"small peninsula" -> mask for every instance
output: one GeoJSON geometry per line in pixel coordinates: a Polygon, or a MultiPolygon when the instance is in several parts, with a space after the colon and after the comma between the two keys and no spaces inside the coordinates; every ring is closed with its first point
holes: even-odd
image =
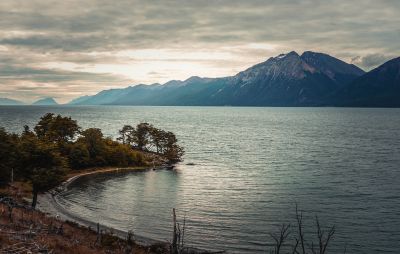
{"type": "Polygon", "coordinates": [[[161,168],[171,169],[174,164],[182,160],[184,152],[174,133],[159,129],[148,123],[140,123],[135,127],[126,124],[119,132],[119,137],[115,140],[109,137],[105,137],[101,130],[97,128],[82,129],[77,122],[69,117],[47,113],[39,121],[32,130],[25,125],[22,134],[10,133],[0,127],[0,206],[4,214],[7,210],[7,216],[1,218],[3,227],[10,232],[15,232],[2,240],[10,246],[11,251],[17,248],[29,251],[43,251],[43,253],[72,253],[111,253],[131,253],[134,249],[134,253],[164,253],[168,247],[167,243],[146,242],[145,246],[141,243],[136,242],[133,233],[129,232],[125,235],[115,234],[113,229],[98,228],[81,226],[67,219],[60,219],[58,215],[54,218],[36,209],[39,194],[47,192],[53,196],[61,183],[86,175],[105,173],[132,171],[161,168]],[[15,239],[14,235],[22,235],[28,237],[30,245],[15,239]],[[75,239],[73,244],[68,239],[75,239]]]}

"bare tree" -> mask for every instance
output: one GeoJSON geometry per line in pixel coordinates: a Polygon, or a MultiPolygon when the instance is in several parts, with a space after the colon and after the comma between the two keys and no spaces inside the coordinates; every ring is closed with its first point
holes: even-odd
{"type": "Polygon", "coordinates": [[[279,254],[284,243],[290,233],[289,228],[290,228],[290,224],[287,225],[283,224],[282,224],[279,235],[270,234],[270,235],[274,240],[275,241],[274,250],[270,252],[274,254],[279,254]]]}
{"type": "MultiPolygon", "coordinates": [[[[306,239],[304,231],[303,214],[298,208],[296,203],[296,212],[297,232],[297,236],[294,237],[293,240],[292,248],[290,253],[295,254],[306,254],[311,252],[313,254],[327,254],[327,248],[335,232],[335,226],[330,227],[328,231],[324,231],[317,216],[316,217],[317,239],[317,243],[306,241],[306,239]]],[[[270,251],[270,253],[277,254],[282,253],[284,244],[291,232],[289,231],[290,225],[283,224],[280,230],[279,234],[275,235],[274,234],[270,234],[274,241],[274,249],[270,251]]],[[[286,246],[285,249],[289,249],[286,246]]],[[[346,247],[345,250],[346,253],[346,247]]]]}
{"type": "Polygon", "coordinates": [[[316,217],[317,235],[318,241],[318,245],[319,249],[317,250],[320,252],[317,252],[313,243],[311,243],[311,247],[310,248],[313,254],[325,254],[329,243],[335,232],[335,227],[333,226],[330,228],[328,232],[326,232],[322,229],[317,215],[316,217]]]}
{"type": "Polygon", "coordinates": [[[301,245],[302,254],[306,254],[305,249],[304,235],[303,228],[303,213],[298,211],[298,206],[296,202],[296,217],[298,232],[298,238],[296,238],[297,245],[296,243],[293,253],[299,253],[296,251],[298,243],[299,241],[301,245]]]}

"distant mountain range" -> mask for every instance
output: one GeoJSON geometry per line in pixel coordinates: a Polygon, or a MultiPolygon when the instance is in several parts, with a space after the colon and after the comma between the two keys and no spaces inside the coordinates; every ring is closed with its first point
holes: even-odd
{"type": "MultiPolygon", "coordinates": [[[[233,76],[218,78],[208,78],[192,77],[184,81],[173,80],[164,84],[138,85],[120,89],[104,90],[93,96],[85,96],[77,98],[67,104],[72,105],[128,105],[213,106],[336,106],[363,107],[400,107],[400,58],[393,59],[367,73],[353,64],[349,64],[326,54],[308,51],[300,55],[293,51],[287,54],[283,54],[270,58],[266,61],[253,66],[233,76]]],[[[45,98],[34,103],[34,105],[58,105],[53,98],[45,98]]]]}
{"type": "Polygon", "coordinates": [[[48,105],[46,106],[54,105],[58,105],[58,103],[52,98],[48,97],[46,98],[40,99],[37,101],[31,104],[34,105],[48,105]]]}
{"type": "Polygon", "coordinates": [[[400,106],[399,80],[400,70],[398,58],[388,62],[370,72],[366,73],[355,65],[349,64],[326,54],[307,51],[300,55],[294,52],[273,57],[233,76],[221,78],[208,78],[192,77],[184,81],[173,80],[163,84],[142,85],[132,86],[122,89],[105,90],[95,95],[81,97],[70,102],[73,105],[186,105],[219,106],[223,105],[240,106],[365,106],[396,107],[400,106]]]}
{"type": "Polygon", "coordinates": [[[24,103],[20,101],[12,99],[6,98],[0,98],[0,105],[24,105],[24,103]]]}
{"type": "Polygon", "coordinates": [[[48,106],[53,105],[60,105],[52,98],[48,97],[46,98],[40,99],[31,104],[24,103],[24,102],[12,99],[6,98],[0,98],[0,105],[38,105],[44,105],[48,106]]]}

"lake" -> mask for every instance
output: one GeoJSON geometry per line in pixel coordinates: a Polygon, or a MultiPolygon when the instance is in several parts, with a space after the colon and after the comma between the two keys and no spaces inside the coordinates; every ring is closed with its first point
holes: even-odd
{"type": "Polygon", "coordinates": [[[317,215],[324,226],[336,225],[336,232],[329,253],[342,253],[346,247],[348,253],[397,253],[400,248],[400,109],[310,108],[247,108],[225,107],[119,107],[115,106],[79,107],[0,106],[0,125],[10,131],[21,132],[24,124],[33,126],[44,113],[51,112],[59,113],[77,119],[82,127],[99,127],[108,136],[116,137],[119,129],[125,124],[135,125],[144,121],[166,130],[173,131],[186,151],[183,162],[178,165],[176,171],[155,171],[121,174],[115,176],[103,175],[80,180],[60,198],[61,204],[67,209],[83,218],[123,230],[133,230],[135,234],[161,240],[170,240],[172,228],[172,208],[176,208],[178,217],[182,221],[186,216],[186,227],[185,240],[188,245],[215,250],[226,250],[232,253],[266,253],[273,241],[269,234],[277,231],[281,223],[291,223],[294,232],[296,202],[304,214],[306,229],[306,238],[315,241],[315,216],[317,215]]]}

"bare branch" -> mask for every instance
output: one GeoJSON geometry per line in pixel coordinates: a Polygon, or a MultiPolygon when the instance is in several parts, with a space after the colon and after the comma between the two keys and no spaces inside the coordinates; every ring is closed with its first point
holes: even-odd
{"type": "Polygon", "coordinates": [[[289,235],[291,233],[289,232],[290,224],[287,225],[283,224],[282,224],[282,227],[281,227],[279,236],[273,235],[275,234],[270,234],[270,236],[274,239],[275,243],[274,250],[273,254],[279,254],[283,244],[289,235]]]}
{"type": "Polygon", "coordinates": [[[303,230],[303,213],[298,211],[298,206],[296,202],[296,216],[297,224],[298,228],[299,240],[300,241],[302,250],[302,254],[306,254],[305,249],[304,233],[303,230]]]}

